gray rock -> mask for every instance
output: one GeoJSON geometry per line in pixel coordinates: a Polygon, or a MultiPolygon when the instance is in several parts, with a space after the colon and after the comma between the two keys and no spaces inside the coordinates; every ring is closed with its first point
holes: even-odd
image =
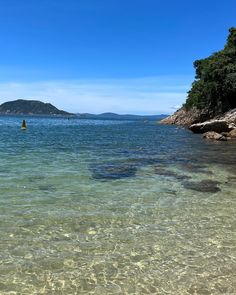
{"type": "MultiPolygon", "coordinates": [[[[188,110],[183,107],[182,107],[170,116],[160,121],[162,122],[159,123],[166,124],[172,124],[189,127],[191,125],[196,123],[216,121],[226,121],[231,129],[236,128],[236,108],[228,111],[225,113],[215,115],[208,109],[206,109],[200,110],[194,107],[188,110]]],[[[222,131],[212,130],[220,133],[224,131],[222,131]]],[[[207,131],[204,131],[200,133],[203,133],[207,131]]],[[[213,131],[211,130],[206,130],[209,131],[213,131]]]]}
{"type": "Polygon", "coordinates": [[[216,119],[222,120],[226,120],[227,122],[235,125],[236,123],[236,109],[233,109],[229,111],[219,116],[218,115],[216,119]]]}
{"type": "Polygon", "coordinates": [[[229,134],[229,132],[223,132],[220,134],[228,138],[230,137],[229,134]]]}
{"type": "Polygon", "coordinates": [[[187,110],[183,107],[182,107],[178,110],[172,115],[160,121],[161,124],[169,124],[169,125],[173,124],[181,126],[189,126],[194,123],[198,122],[202,122],[208,119],[210,119],[209,118],[204,110],[200,110],[194,107],[190,110],[187,110]]]}
{"type": "Polygon", "coordinates": [[[232,138],[236,139],[236,128],[235,128],[231,130],[228,134],[229,137],[232,138]]]}
{"type": "Polygon", "coordinates": [[[213,131],[208,131],[210,132],[207,132],[203,134],[203,138],[212,140],[225,141],[227,140],[227,138],[221,134],[218,133],[213,131]]]}
{"type": "Polygon", "coordinates": [[[218,133],[225,132],[230,132],[233,128],[233,126],[226,121],[224,120],[210,120],[212,121],[207,121],[202,123],[192,124],[189,128],[192,132],[197,133],[205,133],[209,131],[213,131],[218,133]]]}

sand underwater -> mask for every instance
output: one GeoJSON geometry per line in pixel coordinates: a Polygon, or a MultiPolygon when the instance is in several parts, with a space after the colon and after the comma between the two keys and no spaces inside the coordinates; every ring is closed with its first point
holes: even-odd
{"type": "Polygon", "coordinates": [[[180,128],[159,125],[152,121],[147,124],[142,122],[122,121],[83,120],[56,118],[27,118],[27,131],[20,131],[21,117],[0,117],[0,294],[163,294],[236,294],[236,141],[226,142],[212,142],[202,140],[201,136],[180,128]]]}

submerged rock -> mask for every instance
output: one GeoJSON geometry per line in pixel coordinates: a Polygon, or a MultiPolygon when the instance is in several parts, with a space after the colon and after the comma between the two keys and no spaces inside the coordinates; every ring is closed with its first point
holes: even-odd
{"type": "Polygon", "coordinates": [[[220,184],[218,181],[208,180],[203,180],[198,182],[190,181],[183,182],[183,186],[187,189],[193,190],[201,192],[203,192],[215,193],[221,190],[220,189],[218,186],[220,184]]]}
{"type": "Polygon", "coordinates": [[[213,131],[209,131],[203,134],[203,138],[213,140],[224,141],[228,140],[226,139],[228,138],[223,135],[213,131]]]}
{"type": "Polygon", "coordinates": [[[189,179],[192,177],[185,175],[176,173],[176,172],[168,170],[164,168],[160,167],[155,167],[155,173],[158,175],[169,177],[172,177],[178,180],[182,180],[189,179]]]}
{"type": "Polygon", "coordinates": [[[90,168],[92,172],[92,176],[94,179],[98,179],[111,180],[124,178],[131,177],[135,176],[137,169],[134,165],[130,165],[125,163],[124,164],[120,163],[112,163],[108,164],[102,164],[94,165],[90,168]]]}

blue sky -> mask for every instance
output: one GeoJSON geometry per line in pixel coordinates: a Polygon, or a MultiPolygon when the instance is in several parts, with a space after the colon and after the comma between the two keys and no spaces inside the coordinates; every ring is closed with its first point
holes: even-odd
{"type": "Polygon", "coordinates": [[[28,0],[0,0],[0,34],[1,38],[0,55],[0,103],[8,100],[20,98],[37,99],[54,103],[57,107],[74,112],[92,112],[96,113],[108,111],[123,113],[134,113],[147,114],[170,113],[184,102],[188,91],[194,78],[194,70],[192,64],[195,59],[203,58],[223,47],[228,33],[228,28],[236,25],[236,1],[227,0],[223,1],[201,0],[196,1],[140,0],[45,0],[38,1],[28,0]]]}

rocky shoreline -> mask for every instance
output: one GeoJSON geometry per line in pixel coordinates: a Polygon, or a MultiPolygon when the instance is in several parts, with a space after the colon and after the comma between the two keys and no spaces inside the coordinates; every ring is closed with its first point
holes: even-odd
{"type": "Polygon", "coordinates": [[[234,139],[236,139],[236,108],[229,111],[221,115],[216,116],[212,118],[210,113],[203,110],[199,110],[195,108],[190,109],[192,110],[187,110],[183,107],[178,110],[172,115],[162,120],[160,124],[172,124],[185,127],[195,133],[199,133],[203,134],[203,138],[213,140],[217,140],[224,141],[234,139]]]}

